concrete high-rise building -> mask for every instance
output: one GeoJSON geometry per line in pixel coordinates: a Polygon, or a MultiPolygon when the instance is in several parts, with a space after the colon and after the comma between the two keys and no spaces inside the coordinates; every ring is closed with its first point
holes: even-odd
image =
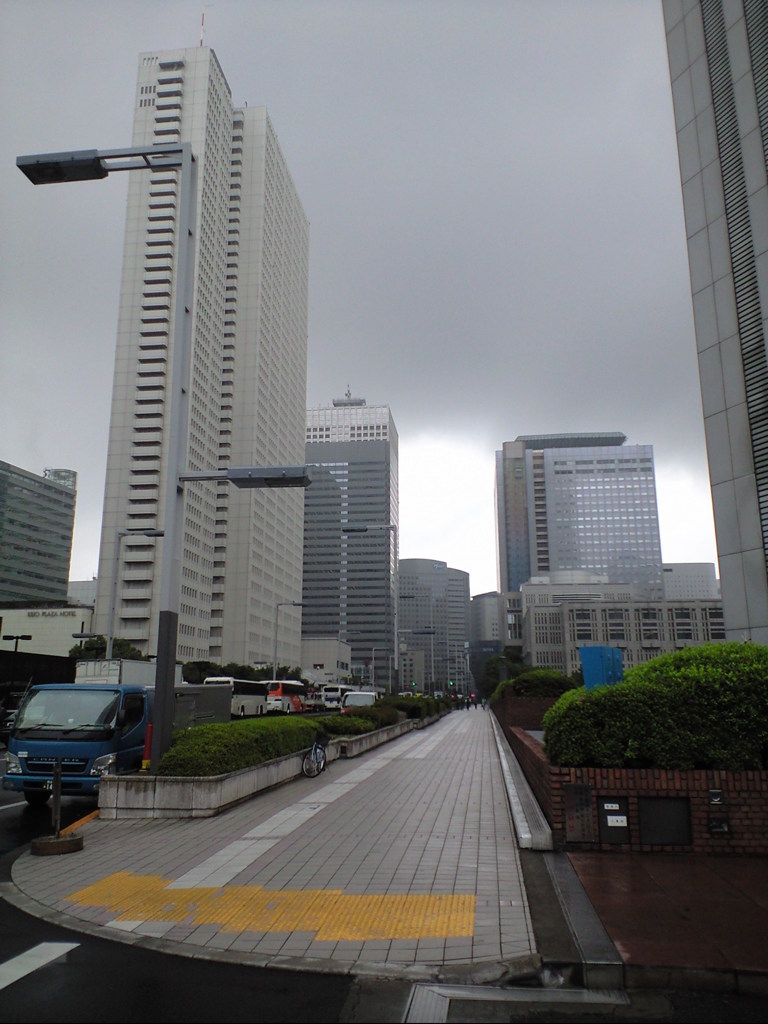
{"type": "Polygon", "coordinates": [[[627,669],[684,647],[723,641],[725,637],[721,602],[717,599],[689,598],[682,600],[652,599],[639,595],[633,584],[617,585],[585,573],[555,574],[550,577],[534,579],[521,586],[523,655],[525,662],[533,666],[551,668],[569,675],[581,667],[580,648],[595,646],[607,646],[621,650],[623,667],[627,669]]]}
{"type": "MultiPolygon", "coordinates": [[[[234,106],[226,78],[212,49],[202,47],[141,54],[134,103],[133,147],[188,141],[197,166],[191,365],[189,369],[188,472],[208,473],[238,466],[300,465],[304,459],[308,300],[308,223],[265,108],[234,106]]],[[[125,238],[96,609],[96,629],[107,631],[115,564],[118,572],[114,632],[150,655],[157,651],[162,538],[122,532],[163,528],[169,456],[169,400],[178,269],[179,172],[155,167],[129,175],[125,238]]],[[[301,600],[304,492],[290,489],[236,490],[223,481],[185,483],[177,655],[180,660],[271,662],[276,605],[301,600]]],[[[292,607],[280,616],[280,659],[293,665],[300,662],[300,617],[292,607]]]]}
{"type": "Polygon", "coordinates": [[[3,604],[24,603],[66,603],[69,579],[76,497],[76,473],[70,470],[46,469],[41,476],[0,461],[0,600],[3,604]]]}
{"type": "Polygon", "coordinates": [[[635,584],[650,597],[663,596],[661,551],[652,445],[625,445],[625,435],[617,433],[522,435],[496,453],[496,513],[500,592],[517,592],[528,579],[558,571],[587,570],[607,577],[611,582],[635,584]]]}
{"type": "Polygon", "coordinates": [[[721,597],[719,581],[716,575],[714,563],[665,563],[663,567],[664,589],[664,596],[666,600],[705,599],[719,601],[721,597]]]}
{"type": "Polygon", "coordinates": [[[399,567],[400,613],[400,643],[408,650],[422,652],[425,669],[425,688],[430,694],[435,691],[469,693],[471,686],[469,667],[470,611],[469,574],[461,570],[449,568],[445,562],[428,559],[403,559],[399,567]]]}
{"type": "Polygon", "coordinates": [[[768,355],[765,344],[768,309],[768,27],[765,4],[756,0],[663,1],[663,6],[681,176],[698,361],[725,624],[728,637],[768,643],[768,355]]]}
{"type": "Polygon", "coordinates": [[[334,400],[332,406],[307,410],[305,460],[311,468],[312,483],[305,493],[304,558],[302,629],[304,637],[336,637],[351,644],[354,673],[369,678],[374,661],[377,680],[395,678],[397,665],[395,641],[399,506],[398,489],[398,434],[388,405],[371,406],[349,394],[344,398],[334,400]]]}

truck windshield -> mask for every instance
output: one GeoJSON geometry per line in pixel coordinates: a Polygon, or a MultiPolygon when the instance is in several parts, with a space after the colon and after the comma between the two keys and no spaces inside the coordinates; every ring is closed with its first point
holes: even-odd
{"type": "Polygon", "coordinates": [[[19,711],[15,725],[16,730],[48,728],[53,729],[68,729],[87,728],[104,729],[114,726],[119,705],[119,693],[111,690],[40,690],[31,692],[19,711]]]}

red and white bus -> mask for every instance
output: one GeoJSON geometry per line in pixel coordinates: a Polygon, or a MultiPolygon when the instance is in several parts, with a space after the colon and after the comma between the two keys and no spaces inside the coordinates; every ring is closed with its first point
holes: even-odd
{"type": "Polygon", "coordinates": [[[271,680],[267,684],[266,711],[281,711],[288,713],[300,713],[306,710],[306,685],[296,680],[271,680]]]}

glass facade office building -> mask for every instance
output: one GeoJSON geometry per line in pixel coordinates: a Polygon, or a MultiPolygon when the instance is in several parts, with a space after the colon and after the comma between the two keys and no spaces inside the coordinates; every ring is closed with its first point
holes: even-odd
{"type": "MultiPolygon", "coordinates": [[[[421,653],[421,660],[424,665],[424,691],[433,695],[435,690],[467,695],[471,692],[472,684],[469,668],[470,604],[469,574],[461,570],[449,568],[445,562],[426,559],[403,559],[399,568],[400,618],[400,640],[403,650],[421,653]]],[[[401,689],[407,690],[411,682],[405,677],[401,689]]]]}
{"type": "Polygon", "coordinates": [[[47,468],[41,476],[0,461],[0,600],[3,604],[24,603],[67,603],[76,496],[76,472],[69,470],[47,468]]]}
{"type": "Polygon", "coordinates": [[[333,405],[307,411],[305,458],[313,481],[305,491],[302,632],[304,637],[334,637],[350,643],[354,672],[368,679],[375,658],[377,680],[395,670],[395,594],[397,561],[398,489],[398,435],[388,406],[368,406],[364,399],[347,398],[334,400],[333,405]]]}
{"type": "Polygon", "coordinates": [[[617,583],[635,584],[647,597],[662,598],[663,590],[661,550],[652,445],[625,445],[625,435],[618,433],[520,436],[497,453],[496,501],[500,591],[517,591],[528,579],[564,571],[586,570],[617,583]]]}

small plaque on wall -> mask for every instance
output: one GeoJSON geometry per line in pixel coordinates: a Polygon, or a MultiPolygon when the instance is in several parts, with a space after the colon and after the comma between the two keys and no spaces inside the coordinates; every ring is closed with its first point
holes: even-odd
{"type": "Polygon", "coordinates": [[[582,784],[567,784],[563,786],[566,830],[566,841],[572,843],[579,843],[592,842],[594,837],[592,809],[592,790],[590,786],[582,784]]]}
{"type": "Polygon", "coordinates": [[[600,798],[598,802],[598,818],[600,833],[600,842],[606,844],[624,844],[630,842],[630,836],[628,802],[627,797],[612,797],[608,798],[600,798]]]}

